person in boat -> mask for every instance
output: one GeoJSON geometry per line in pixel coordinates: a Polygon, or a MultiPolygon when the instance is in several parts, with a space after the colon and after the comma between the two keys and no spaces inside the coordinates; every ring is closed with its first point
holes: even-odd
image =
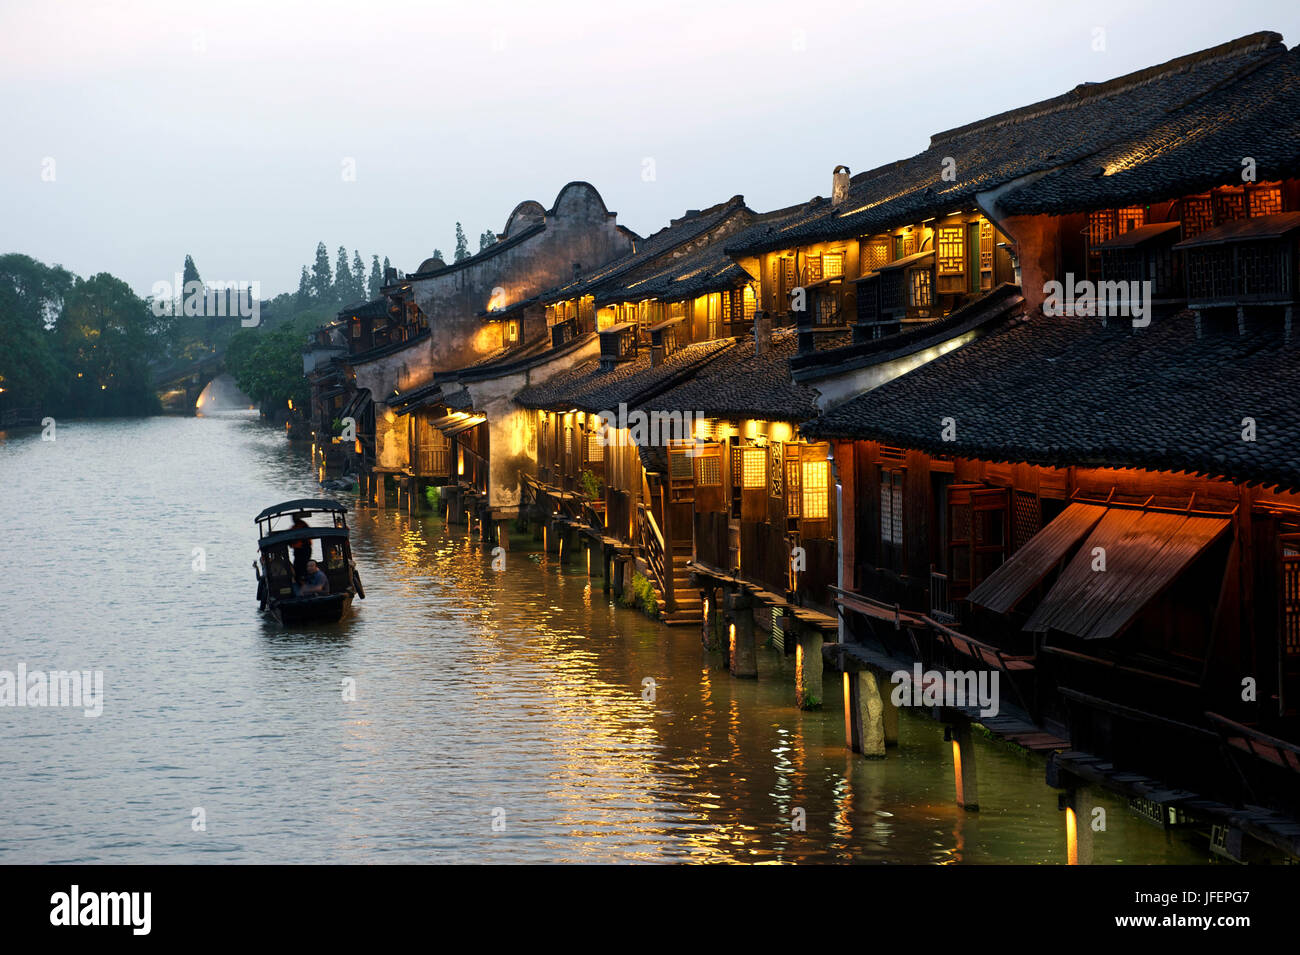
{"type": "Polygon", "coordinates": [[[328,579],[315,560],[309,560],[306,566],[306,572],[303,582],[297,587],[297,596],[323,595],[328,593],[328,579]]]}
{"type": "MultiPolygon", "coordinates": [[[[311,539],[301,539],[303,540],[292,541],[289,545],[293,553],[293,572],[295,582],[301,584],[306,576],[308,565],[311,561],[311,539]]],[[[291,528],[293,530],[308,529],[310,526],[301,514],[295,516],[291,528]]]]}

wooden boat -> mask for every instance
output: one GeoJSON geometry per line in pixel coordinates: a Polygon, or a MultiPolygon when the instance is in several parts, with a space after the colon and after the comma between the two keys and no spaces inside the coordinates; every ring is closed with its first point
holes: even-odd
{"type": "Polygon", "coordinates": [[[259,559],[252,564],[257,578],[259,606],[284,626],[337,622],[349,612],[355,596],[366,597],[352,555],[344,505],[327,499],[296,499],[266,508],[255,519],[259,532],[259,559]],[[310,555],[328,580],[327,592],[318,594],[301,594],[296,580],[294,554],[310,555]],[[316,514],[325,514],[329,521],[318,526],[309,525],[306,520],[316,514]]]}

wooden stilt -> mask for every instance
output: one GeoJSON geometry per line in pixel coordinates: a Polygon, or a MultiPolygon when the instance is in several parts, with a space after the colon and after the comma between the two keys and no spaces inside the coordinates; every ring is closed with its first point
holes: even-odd
{"type": "Polygon", "coordinates": [[[1093,864],[1094,831],[1093,826],[1095,805],[1088,788],[1069,790],[1066,796],[1067,862],[1071,865],[1089,865],[1093,864]]]}

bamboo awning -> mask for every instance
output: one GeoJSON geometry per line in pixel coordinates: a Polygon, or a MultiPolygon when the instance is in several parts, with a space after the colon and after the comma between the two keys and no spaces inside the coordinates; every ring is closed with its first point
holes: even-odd
{"type": "Polygon", "coordinates": [[[1108,510],[1103,504],[1074,502],[1037,533],[989,576],[971,591],[967,600],[997,613],[1008,613],[1097,525],[1108,510]]]}
{"type": "Polygon", "coordinates": [[[1106,639],[1117,635],[1232,523],[1229,516],[1207,516],[1173,512],[1110,507],[1027,622],[1024,629],[1037,632],[1056,630],[1085,639],[1106,639]],[[1104,549],[1105,570],[1094,569],[1099,547],[1104,549]]]}

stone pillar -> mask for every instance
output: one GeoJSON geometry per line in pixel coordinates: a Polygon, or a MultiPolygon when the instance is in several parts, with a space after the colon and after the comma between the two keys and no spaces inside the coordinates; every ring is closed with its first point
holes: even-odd
{"type": "Polygon", "coordinates": [[[952,741],[957,806],[969,811],[977,811],[979,807],[975,755],[970,720],[962,720],[950,726],[948,735],[952,741]]]}
{"type": "Polygon", "coordinates": [[[509,552],[510,548],[509,531],[511,522],[509,518],[497,519],[495,522],[495,541],[492,546],[500,546],[505,552],[509,552]]]}
{"type": "Polygon", "coordinates": [[[747,593],[738,590],[728,592],[726,602],[729,619],[729,669],[733,676],[743,678],[757,678],[757,663],[755,642],[753,606],[752,597],[747,593]]]}
{"type": "Polygon", "coordinates": [[[884,757],[886,748],[882,698],[876,674],[870,670],[847,671],[843,674],[846,736],[846,743],[850,750],[871,757],[884,757]]]}
{"type": "Polygon", "coordinates": [[[805,710],[819,709],[823,701],[823,637],[820,631],[814,628],[801,627],[796,623],[793,627],[796,644],[796,702],[799,708],[805,710]]]}

